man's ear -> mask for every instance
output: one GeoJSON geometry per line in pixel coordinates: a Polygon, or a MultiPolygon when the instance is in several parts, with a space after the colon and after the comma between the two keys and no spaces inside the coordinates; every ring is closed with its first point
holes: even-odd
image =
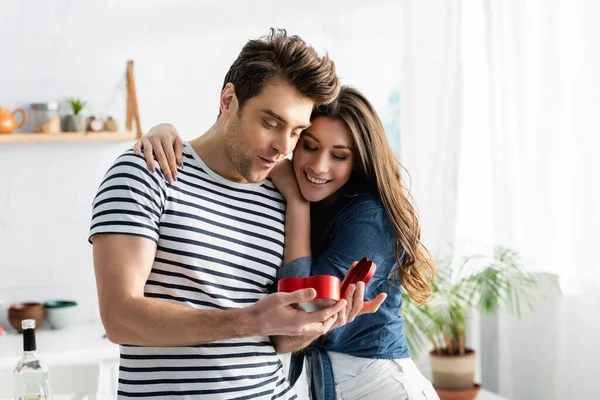
{"type": "Polygon", "coordinates": [[[229,82],[224,88],[220,96],[220,108],[222,114],[230,114],[232,110],[237,110],[237,98],[235,92],[235,87],[233,83],[229,82]]]}

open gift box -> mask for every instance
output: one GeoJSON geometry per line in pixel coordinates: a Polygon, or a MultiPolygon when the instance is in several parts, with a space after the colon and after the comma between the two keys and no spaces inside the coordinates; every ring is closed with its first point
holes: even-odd
{"type": "Polygon", "coordinates": [[[303,278],[284,278],[278,281],[278,291],[283,292],[292,292],[298,290],[309,288],[315,289],[317,293],[316,298],[309,302],[299,303],[298,306],[303,310],[309,312],[318,310],[329,307],[333,305],[342,298],[347,289],[351,284],[355,284],[360,281],[365,282],[365,287],[375,274],[376,266],[372,261],[365,257],[358,262],[349,272],[342,283],[338,277],[327,275],[319,275],[303,278]]]}

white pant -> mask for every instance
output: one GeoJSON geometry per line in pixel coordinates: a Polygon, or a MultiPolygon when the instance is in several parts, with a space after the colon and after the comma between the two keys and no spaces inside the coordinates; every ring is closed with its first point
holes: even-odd
{"type": "Polygon", "coordinates": [[[336,391],[338,400],[417,400],[439,400],[438,396],[430,382],[423,376],[411,359],[400,359],[396,360],[379,360],[372,366],[362,373],[350,379],[336,385],[336,391]]]}

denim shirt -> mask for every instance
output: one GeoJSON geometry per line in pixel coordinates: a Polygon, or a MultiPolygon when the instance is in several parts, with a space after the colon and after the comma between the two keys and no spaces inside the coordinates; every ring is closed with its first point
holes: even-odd
{"type": "MultiPolygon", "coordinates": [[[[348,196],[343,196],[331,207],[331,219],[325,222],[324,228],[312,233],[312,256],[294,260],[281,268],[278,273],[278,278],[293,277],[306,277],[316,275],[334,275],[342,280],[353,262],[367,257],[376,263],[377,268],[374,276],[365,288],[365,301],[370,301],[383,291],[389,295],[376,313],[360,315],[353,322],[339,328],[320,338],[310,346],[292,355],[292,364],[290,368],[290,382],[294,384],[302,369],[303,359],[307,356],[311,396],[315,400],[324,400],[335,399],[335,386],[331,364],[326,352],[333,351],[359,357],[377,359],[398,359],[410,357],[407,343],[403,333],[404,319],[398,314],[402,301],[401,290],[397,281],[391,287],[388,279],[390,272],[397,267],[396,256],[396,233],[379,198],[372,194],[364,193],[348,196]]],[[[311,221],[315,222],[315,216],[311,214],[311,221]]]]}

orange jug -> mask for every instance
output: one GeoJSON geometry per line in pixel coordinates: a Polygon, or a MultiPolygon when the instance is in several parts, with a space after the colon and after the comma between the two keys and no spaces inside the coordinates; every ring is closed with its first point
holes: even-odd
{"type": "Polygon", "coordinates": [[[27,115],[26,111],[22,108],[18,108],[11,112],[7,109],[0,107],[0,134],[9,134],[25,125],[27,121],[27,115]],[[16,113],[21,113],[22,118],[22,122],[19,124],[17,124],[15,116],[16,113]]]}

